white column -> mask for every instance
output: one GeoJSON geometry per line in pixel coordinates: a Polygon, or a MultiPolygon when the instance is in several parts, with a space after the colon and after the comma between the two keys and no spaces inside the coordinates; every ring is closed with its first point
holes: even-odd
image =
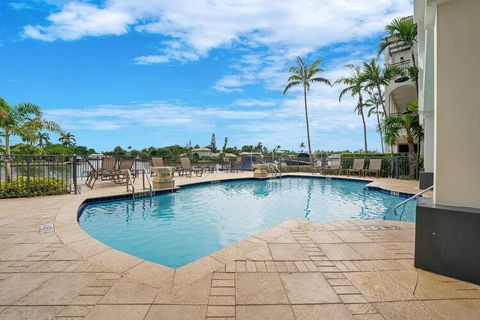
{"type": "Polygon", "coordinates": [[[434,22],[432,25],[428,25],[425,34],[425,53],[423,78],[422,107],[421,114],[424,119],[424,139],[423,143],[424,151],[424,164],[425,172],[434,172],[434,123],[435,85],[435,37],[434,22]]]}

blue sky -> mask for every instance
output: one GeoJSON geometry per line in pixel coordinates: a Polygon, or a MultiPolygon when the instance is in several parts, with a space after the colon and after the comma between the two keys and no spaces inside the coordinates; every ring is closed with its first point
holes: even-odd
{"type": "MultiPolygon", "coordinates": [[[[35,0],[27,1],[2,0],[0,4],[0,95],[11,104],[28,101],[41,105],[46,118],[59,122],[65,130],[76,135],[78,143],[106,151],[117,145],[138,148],[188,143],[207,145],[213,132],[219,141],[228,136],[230,145],[256,144],[259,140],[269,147],[280,145],[284,148],[297,149],[299,144],[306,141],[302,94],[299,90],[282,95],[289,68],[297,55],[321,59],[325,77],[334,80],[346,72],[344,65],[350,63],[357,64],[374,56],[384,25],[395,17],[411,15],[411,0],[286,0],[275,3],[265,0],[204,0],[188,1],[137,0],[77,1],[35,0]]],[[[363,145],[360,117],[353,111],[355,103],[349,97],[338,104],[338,88],[315,86],[308,95],[313,149],[360,149],[363,145]]],[[[373,118],[368,121],[369,149],[381,149],[373,118]]]]}

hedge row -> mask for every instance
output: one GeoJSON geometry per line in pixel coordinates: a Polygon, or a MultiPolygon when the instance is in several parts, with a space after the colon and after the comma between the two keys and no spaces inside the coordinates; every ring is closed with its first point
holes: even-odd
{"type": "Polygon", "coordinates": [[[67,183],[65,179],[61,178],[30,178],[30,193],[28,189],[28,181],[27,177],[19,177],[9,181],[3,180],[0,181],[0,198],[39,196],[64,194],[68,193],[67,183]]]}

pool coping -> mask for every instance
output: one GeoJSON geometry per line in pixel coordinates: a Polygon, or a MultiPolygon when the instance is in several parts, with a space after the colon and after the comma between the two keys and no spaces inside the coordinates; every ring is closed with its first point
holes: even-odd
{"type": "MultiPolygon", "coordinates": [[[[225,270],[226,265],[236,260],[241,252],[247,248],[251,251],[264,245],[269,238],[271,234],[282,234],[303,224],[311,223],[298,218],[288,219],[283,222],[240,241],[175,269],[161,264],[142,259],[109,246],[95,239],[82,229],[78,221],[81,211],[87,204],[102,201],[109,201],[131,197],[131,193],[121,193],[106,196],[92,197],[78,196],[61,208],[55,219],[54,226],[55,232],[62,242],[86,260],[98,264],[107,269],[122,275],[137,280],[138,273],[133,270],[149,268],[149,272],[154,272],[158,278],[173,274],[173,278],[170,288],[172,290],[188,285],[202,278],[215,271],[225,270]]],[[[337,177],[295,174],[284,174],[283,177],[318,178],[325,179],[357,181],[367,183],[366,187],[375,180],[350,177],[337,177]]],[[[184,187],[230,181],[258,179],[256,178],[232,177],[227,179],[216,179],[209,181],[194,181],[180,185],[184,187]]],[[[172,192],[172,190],[154,190],[155,194],[159,194],[172,192]]],[[[412,223],[389,221],[389,224],[410,225],[412,223]]],[[[378,187],[372,187],[382,192],[398,192],[378,187]]],[[[384,220],[374,220],[379,223],[384,220]]]]}

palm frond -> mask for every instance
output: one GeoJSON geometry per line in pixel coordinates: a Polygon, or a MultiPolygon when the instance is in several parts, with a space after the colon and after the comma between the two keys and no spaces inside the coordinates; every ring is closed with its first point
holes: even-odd
{"type": "Polygon", "coordinates": [[[292,81],[288,83],[285,88],[283,92],[284,95],[293,87],[303,84],[302,83],[301,81],[292,81]]]}
{"type": "Polygon", "coordinates": [[[309,80],[312,82],[317,83],[321,83],[326,84],[330,86],[332,86],[332,83],[328,79],[321,77],[316,77],[309,80]]]}

